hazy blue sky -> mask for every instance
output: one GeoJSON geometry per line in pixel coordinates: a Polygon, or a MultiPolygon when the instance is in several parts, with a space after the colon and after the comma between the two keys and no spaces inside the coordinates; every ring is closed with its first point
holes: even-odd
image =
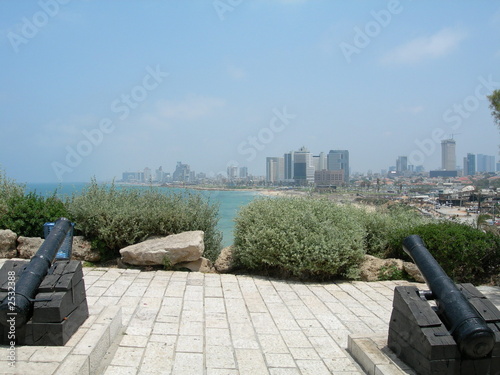
{"type": "Polygon", "coordinates": [[[265,175],[265,159],[305,146],[315,154],[332,149],[349,149],[353,172],[379,171],[395,164],[398,155],[408,155],[412,164],[423,164],[427,170],[441,167],[440,139],[455,134],[458,164],[468,152],[497,155],[500,136],[493,122],[485,95],[500,87],[500,1],[395,1],[269,0],[88,1],[68,0],[13,1],[0,0],[0,168],[19,182],[87,181],[93,176],[102,181],[121,176],[122,172],[162,167],[172,173],[178,160],[189,164],[195,172],[225,173],[228,163],[248,167],[251,174],[265,175]]]}

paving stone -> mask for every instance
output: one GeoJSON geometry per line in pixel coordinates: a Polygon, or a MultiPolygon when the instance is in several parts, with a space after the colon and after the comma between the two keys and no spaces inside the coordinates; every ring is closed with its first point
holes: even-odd
{"type": "Polygon", "coordinates": [[[278,334],[279,335],[259,335],[258,338],[263,351],[263,353],[282,354],[286,354],[291,353],[282,337],[278,334]]]}
{"type": "Polygon", "coordinates": [[[234,357],[234,349],[229,346],[216,346],[207,344],[205,349],[206,357],[206,367],[209,369],[236,369],[236,363],[234,357]]]}
{"type": "Polygon", "coordinates": [[[231,346],[231,339],[230,330],[225,328],[206,328],[205,332],[206,332],[205,340],[207,345],[218,346],[231,346]]]}
{"type": "Polygon", "coordinates": [[[138,368],[137,367],[133,367],[117,366],[112,365],[107,367],[105,373],[104,371],[104,375],[136,375],[138,370],[138,368]]]}
{"type": "Polygon", "coordinates": [[[299,369],[297,368],[271,368],[269,369],[270,375],[300,375],[301,373],[299,369]]]}
{"type": "Polygon", "coordinates": [[[119,344],[120,346],[129,347],[136,347],[141,348],[146,347],[147,341],[148,343],[149,338],[148,336],[130,335],[123,335],[123,336],[119,344]]]}
{"type": "Polygon", "coordinates": [[[238,362],[238,370],[241,375],[269,374],[267,366],[262,355],[261,351],[257,349],[235,349],[237,364],[238,362]]]}
{"type": "Polygon", "coordinates": [[[173,368],[172,375],[200,374],[202,374],[204,366],[203,361],[203,354],[193,353],[176,353],[175,355],[173,368]]]}
{"type": "Polygon", "coordinates": [[[302,375],[331,375],[330,371],[328,369],[324,363],[320,360],[297,360],[297,365],[300,370],[302,375]]]}
{"type": "Polygon", "coordinates": [[[35,351],[31,357],[29,358],[30,362],[62,362],[68,356],[72,349],[71,347],[57,347],[53,346],[51,347],[42,347],[35,351]]]}
{"type": "Polygon", "coordinates": [[[177,341],[176,352],[200,353],[203,353],[204,345],[204,336],[180,336],[177,341]]]}
{"type": "Polygon", "coordinates": [[[90,372],[90,364],[88,356],[84,355],[75,355],[71,354],[65,358],[64,362],[57,368],[56,374],[60,374],[62,375],[66,374],[77,375],[88,375],[90,372]]]}
{"type": "Polygon", "coordinates": [[[143,354],[144,354],[146,348],[130,347],[120,346],[115,353],[111,362],[111,365],[118,366],[131,367],[138,368],[141,363],[143,354]]]}
{"type": "Polygon", "coordinates": [[[271,354],[266,354],[265,357],[268,367],[288,368],[286,367],[296,368],[296,365],[294,359],[291,354],[273,354],[269,353],[271,354]]]}

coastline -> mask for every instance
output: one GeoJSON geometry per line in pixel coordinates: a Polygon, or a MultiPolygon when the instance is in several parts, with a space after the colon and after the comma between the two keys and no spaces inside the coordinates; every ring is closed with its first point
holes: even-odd
{"type": "Polygon", "coordinates": [[[116,185],[123,186],[133,186],[148,187],[150,186],[164,188],[187,189],[202,191],[224,191],[254,193],[259,195],[276,197],[279,196],[305,196],[307,193],[300,191],[290,190],[286,190],[263,188],[239,188],[217,187],[200,186],[196,185],[172,184],[167,185],[163,184],[154,184],[118,182],[117,181],[116,185]]]}

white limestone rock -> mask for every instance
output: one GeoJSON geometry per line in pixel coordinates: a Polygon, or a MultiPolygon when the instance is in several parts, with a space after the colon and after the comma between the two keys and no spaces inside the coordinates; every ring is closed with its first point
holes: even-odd
{"type": "Polygon", "coordinates": [[[178,263],[196,261],[202,257],[204,250],[204,231],[190,231],[159,238],[147,240],[137,244],[131,245],[120,250],[123,262],[133,265],[145,266],[150,265],[168,265],[172,266],[178,263]]]}

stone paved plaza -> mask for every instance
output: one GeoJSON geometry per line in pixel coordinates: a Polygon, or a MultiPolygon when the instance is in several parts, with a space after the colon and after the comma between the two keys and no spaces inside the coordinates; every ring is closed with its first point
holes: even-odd
{"type": "MultiPolygon", "coordinates": [[[[282,375],[289,374],[359,374],[363,372],[346,350],[349,335],[386,335],[392,307],[393,288],[398,285],[410,285],[404,281],[313,283],[292,282],[259,277],[162,271],[142,272],[137,270],[109,268],[84,268],[84,277],[91,316],[64,347],[18,347],[15,371],[6,365],[6,354],[1,356],[0,373],[39,374],[95,373],[108,375],[147,374],[183,374],[231,375],[260,374],[282,375]],[[88,358],[93,349],[90,336],[103,335],[105,329],[103,311],[120,311],[122,325],[112,339],[108,340],[103,357],[98,364],[88,365],[88,358]]],[[[480,286],[480,290],[500,306],[500,288],[480,286]]],[[[6,353],[8,347],[0,347],[6,353]]],[[[414,284],[422,288],[426,285],[414,284]]]]}

